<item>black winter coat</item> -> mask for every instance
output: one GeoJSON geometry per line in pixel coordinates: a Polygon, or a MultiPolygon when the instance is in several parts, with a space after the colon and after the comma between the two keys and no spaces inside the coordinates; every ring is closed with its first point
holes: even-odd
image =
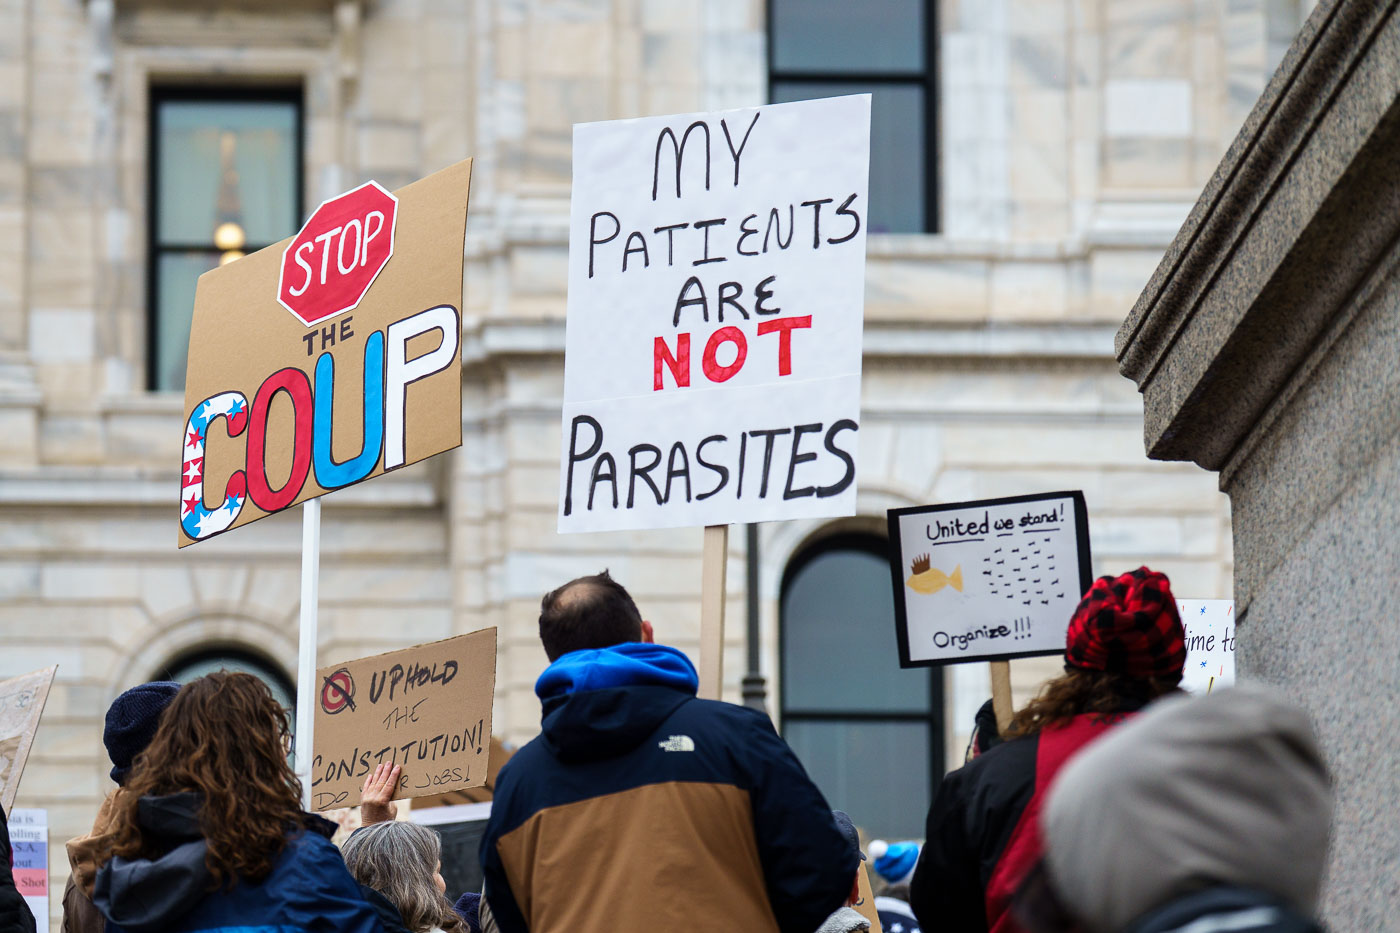
{"type": "Polygon", "coordinates": [[[0,809],[0,933],[35,933],[36,927],[35,919],[17,888],[12,873],[13,855],[9,837],[7,817],[0,809]]]}

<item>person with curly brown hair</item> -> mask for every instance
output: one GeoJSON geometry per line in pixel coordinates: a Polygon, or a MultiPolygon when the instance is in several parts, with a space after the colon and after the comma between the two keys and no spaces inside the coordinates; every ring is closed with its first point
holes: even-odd
{"type": "Polygon", "coordinates": [[[1001,742],[945,777],[927,815],[925,842],[910,887],[910,905],[923,927],[959,933],[1018,933],[1021,929],[1008,908],[1019,883],[1043,852],[1038,817],[1050,782],[1070,757],[1154,699],[1177,690],[1185,660],[1185,635],[1167,577],[1144,567],[1118,577],[1100,577],[1078,605],[1066,632],[1065,673],[1047,683],[1036,698],[1014,716],[1001,742]]]}
{"type": "Polygon", "coordinates": [[[290,734],[287,715],[263,682],[249,674],[218,672],[186,684],[169,704],[148,747],[137,757],[106,833],[93,840],[98,866],[92,901],[108,920],[110,933],[181,933],[185,931],[344,931],[348,933],[384,933],[384,927],[329,839],[335,825],[300,809],[300,785],[286,758],[290,734]]]}

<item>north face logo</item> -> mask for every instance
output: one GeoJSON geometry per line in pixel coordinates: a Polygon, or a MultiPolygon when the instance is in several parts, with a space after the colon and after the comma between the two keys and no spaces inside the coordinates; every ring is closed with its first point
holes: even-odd
{"type": "Polygon", "coordinates": [[[687,735],[672,735],[666,740],[658,743],[659,747],[664,751],[671,752],[693,752],[695,749],[695,744],[692,738],[687,735]]]}

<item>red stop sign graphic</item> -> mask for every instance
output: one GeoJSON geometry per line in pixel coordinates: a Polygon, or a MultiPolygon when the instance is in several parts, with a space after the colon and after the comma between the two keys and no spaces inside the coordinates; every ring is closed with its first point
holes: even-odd
{"type": "Polygon", "coordinates": [[[277,301],[308,326],[356,307],[392,256],[398,199],[373,180],[320,204],[284,252],[279,277],[277,301]]]}

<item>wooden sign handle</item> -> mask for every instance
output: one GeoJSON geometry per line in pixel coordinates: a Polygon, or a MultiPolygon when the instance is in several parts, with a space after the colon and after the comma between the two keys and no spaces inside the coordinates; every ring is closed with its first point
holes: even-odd
{"type": "Polygon", "coordinates": [[[1014,712],[1012,702],[1009,661],[989,661],[991,680],[993,708],[999,732],[1003,736],[1013,717],[1014,712]]]}
{"type": "Polygon", "coordinates": [[[714,525],[704,527],[702,563],[701,623],[699,665],[699,697],[717,700],[721,698],[723,677],[722,672],[723,657],[728,537],[729,525],[714,525]]]}

